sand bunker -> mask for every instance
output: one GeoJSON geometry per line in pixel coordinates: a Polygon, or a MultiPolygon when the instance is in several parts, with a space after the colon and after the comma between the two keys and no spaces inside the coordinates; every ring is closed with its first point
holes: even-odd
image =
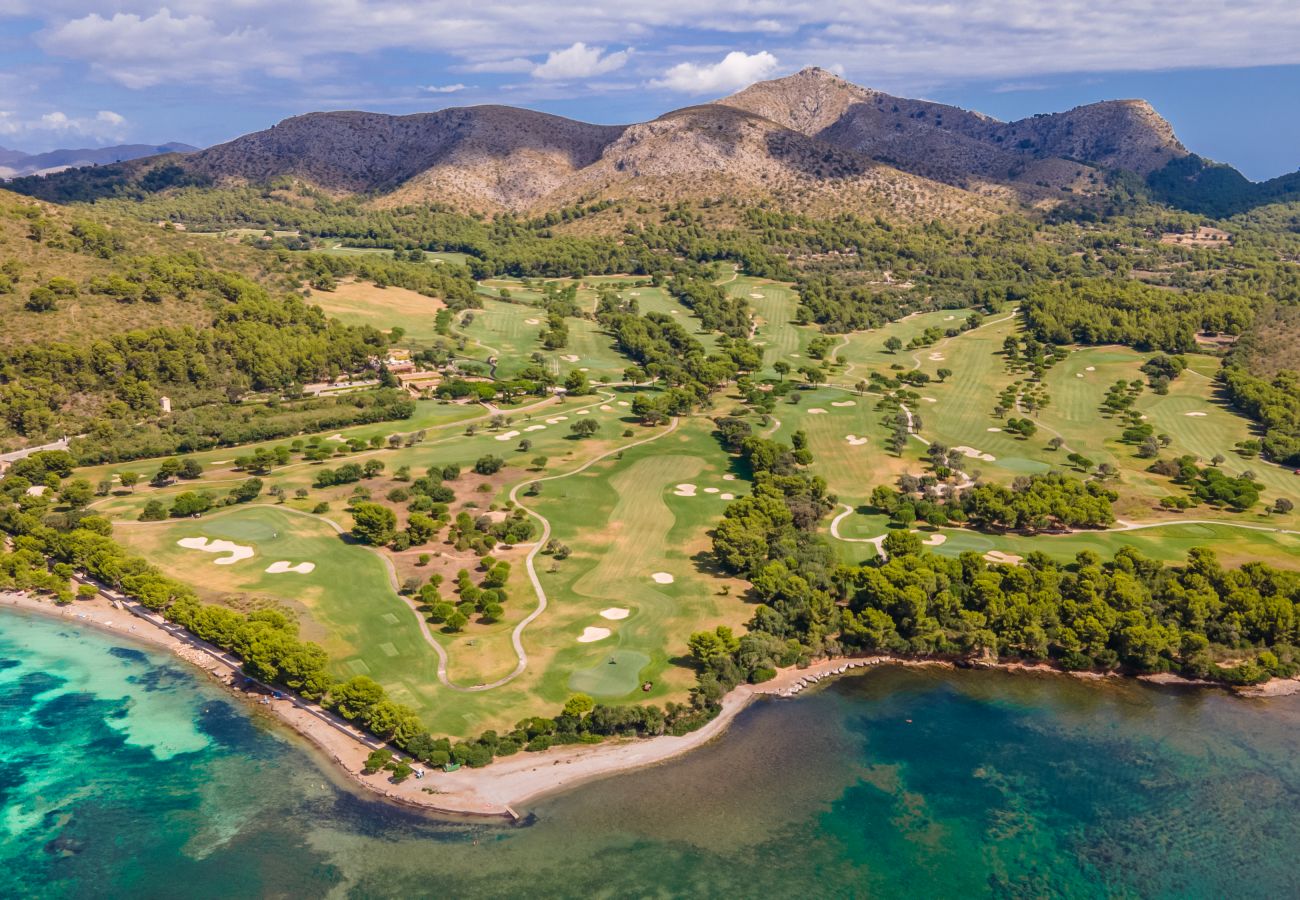
{"type": "Polygon", "coordinates": [[[652,574],[652,580],[658,584],[670,584],[674,582],[674,578],[671,574],[664,572],[657,572],[652,574]]]}
{"type": "Polygon", "coordinates": [[[541,424],[535,424],[537,425],[532,425],[525,428],[524,431],[529,432],[533,432],[541,430],[545,430],[546,426],[541,424]]]}
{"type": "Polygon", "coordinates": [[[315,564],[311,562],[304,562],[294,565],[287,561],[276,561],[266,568],[266,572],[272,574],[291,573],[308,574],[315,570],[315,564]]]}
{"type": "Polygon", "coordinates": [[[944,317],[944,321],[950,321],[955,319],[955,315],[949,315],[944,317]]]}
{"type": "Polygon", "coordinates": [[[852,400],[846,400],[842,401],[833,401],[831,404],[832,407],[851,407],[856,405],[856,401],[852,400]]]}
{"type": "Polygon", "coordinates": [[[581,643],[589,643],[598,641],[609,637],[612,633],[610,629],[602,627],[588,626],[576,640],[581,643]]]}
{"type": "Polygon", "coordinates": [[[519,436],[520,432],[516,430],[511,430],[495,436],[495,439],[499,441],[507,441],[519,436]]]}
{"type": "Polygon", "coordinates": [[[926,538],[922,543],[924,546],[939,546],[946,542],[947,536],[939,533],[935,533],[926,538]]]}
{"type": "Polygon", "coordinates": [[[591,410],[583,409],[577,411],[575,415],[589,415],[591,410]]]}
{"type": "Polygon", "coordinates": [[[326,440],[341,442],[344,442],[346,439],[340,434],[336,433],[336,434],[329,436],[326,440]]]}
{"type": "Polygon", "coordinates": [[[736,474],[728,473],[722,476],[723,481],[735,481],[737,478],[736,474]]]}
{"type": "Polygon", "coordinates": [[[696,495],[697,487],[694,483],[680,483],[675,486],[674,495],[685,497],[691,497],[696,495]]]}
{"type": "Polygon", "coordinates": [[[991,433],[999,433],[1003,430],[999,427],[990,427],[986,430],[991,433]]]}
{"type": "Polygon", "coordinates": [[[1081,373],[1076,373],[1076,377],[1079,378],[1083,378],[1085,377],[1084,373],[1080,372],[1081,373]]]}
{"type": "Polygon", "coordinates": [[[598,408],[602,411],[612,411],[614,407],[607,405],[602,405],[598,408]]]}
{"type": "Polygon", "coordinates": [[[570,354],[562,355],[560,358],[568,362],[575,362],[579,361],[580,357],[576,355],[570,354]]]}
{"type": "Polygon", "coordinates": [[[621,407],[626,407],[630,406],[629,402],[624,400],[617,401],[617,405],[621,407]]]}
{"type": "Polygon", "coordinates": [[[548,418],[546,421],[547,424],[553,425],[558,424],[568,419],[568,416],[555,416],[557,417],[548,418]]]}
{"type": "Polygon", "coordinates": [[[1184,413],[1184,415],[1188,417],[1204,417],[1208,414],[1204,413],[1206,412],[1196,411],[1184,413]]]}
{"type": "Polygon", "coordinates": [[[828,412],[824,408],[814,407],[807,410],[808,414],[813,415],[825,414],[828,412]]]}
{"type": "Polygon", "coordinates": [[[997,550],[992,550],[984,554],[983,558],[987,561],[995,563],[1003,563],[1015,565],[1023,561],[1021,556],[1010,554],[997,550]]]}
{"type": "Polygon", "coordinates": [[[720,489],[715,487],[707,487],[703,489],[703,493],[710,494],[714,494],[719,493],[720,489]]]}
{"type": "Polygon", "coordinates": [[[535,318],[529,318],[525,319],[525,323],[529,325],[536,325],[540,324],[540,320],[535,318]]]}
{"type": "Polygon", "coordinates": [[[921,398],[924,402],[930,403],[934,403],[938,402],[936,398],[925,396],[921,398]]]}
{"type": "Polygon", "coordinates": [[[735,499],[735,495],[728,492],[724,492],[719,495],[719,498],[727,501],[735,499]]]}
{"type": "Polygon", "coordinates": [[[980,451],[974,448],[962,445],[952,448],[969,458],[973,458],[991,462],[997,460],[993,455],[980,451]]]}
{"type": "Polygon", "coordinates": [[[616,621],[626,619],[631,612],[625,608],[612,607],[600,611],[600,616],[608,620],[616,621]]]}
{"type": "Polygon", "coordinates": [[[28,496],[41,497],[47,492],[48,488],[46,485],[32,485],[27,488],[25,492],[28,496]]]}
{"type": "Polygon", "coordinates": [[[928,359],[932,361],[941,361],[945,360],[945,356],[941,353],[937,352],[933,352],[928,355],[928,359]]]}
{"type": "Polygon", "coordinates": [[[864,436],[857,436],[853,434],[845,435],[845,438],[851,446],[859,446],[868,443],[868,438],[864,436]]]}
{"type": "Polygon", "coordinates": [[[1086,368],[1085,366],[1085,371],[1091,372],[1096,371],[1096,367],[1094,366],[1087,366],[1086,368]]]}
{"type": "Polygon", "coordinates": [[[751,292],[749,295],[750,298],[757,299],[761,299],[765,296],[761,293],[755,292],[751,292]]]}
{"type": "Polygon", "coordinates": [[[191,538],[183,538],[177,541],[178,545],[187,549],[193,549],[211,553],[223,553],[228,555],[213,561],[219,565],[229,565],[253,556],[254,552],[252,547],[236,544],[230,541],[222,540],[211,540],[205,537],[195,537],[191,538]]]}
{"type": "Polygon", "coordinates": [[[800,354],[796,353],[792,353],[788,355],[791,358],[800,358],[800,354]]]}

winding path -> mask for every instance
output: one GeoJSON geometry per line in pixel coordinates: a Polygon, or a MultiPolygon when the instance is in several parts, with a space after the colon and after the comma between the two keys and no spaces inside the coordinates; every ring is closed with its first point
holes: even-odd
{"type": "MultiPolygon", "coordinates": [[[[538,606],[516,626],[511,635],[512,644],[518,660],[515,669],[507,675],[493,682],[467,688],[453,684],[445,678],[445,666],[439,666],[439,680],[450,689],[465,692],[473,692],[486,690],[504,685],[525,671],[528,658],[522,643],[522,635],[525,629],[543,613],[548,605],[548,599],[535,568],[535,557],[545,548],[551,533],[551,527],[548,519],[519,501],[518,492],[521,487],[536,482],[557,480],[579,474],[598,462],[612,456],[659,439],[675,431],[680,421],[674,416],[666,428],[644,439],[609,450],[589,460],[577,468],[568,472],[518,483],[510,490],[509,499],[528,514],[538,520],[542,526],[542,533],[525,558],[525,568],[538,599],[538,606]]],[[[445,661],[445,652],[437,644],[440,655],[445,661]]]]}

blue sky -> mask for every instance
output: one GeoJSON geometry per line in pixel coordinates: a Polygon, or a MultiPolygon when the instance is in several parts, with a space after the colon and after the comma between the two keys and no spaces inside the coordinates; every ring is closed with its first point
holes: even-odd
{"type": "Polygon", "coordinates": [[[114,2],[0,0],[0,145],[33,151],[61,146],[178,140],[206,146],[312,110],[352,108],[401,113],[480,103],[508,103],[598,122],[631,122],[728,93],[748,83],[818,64],[868,87],[970,107],[1005,120],[1117,97],[1146,97],[1170,120],[1189,149],[1236,165],[1252,178],[1271,177],[1300,167],[1300,4],[1292,0],[1182,0],[1057,0],[1051,4],[1019,0],[607,0],[598,6],[569,0],[478,0],[466,2],[385,0],[121,0],[114,2]]]}

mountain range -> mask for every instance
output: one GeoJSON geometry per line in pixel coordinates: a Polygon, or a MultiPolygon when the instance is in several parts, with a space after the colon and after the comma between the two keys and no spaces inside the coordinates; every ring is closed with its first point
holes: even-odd
{"type": "MultiPolygon", "coordinates": [[[[858,86],[817,67],[755,85],[717,101],[673,111],[648,122],[614,126],[590,124],[534,111],[502,106],[467,107],[400,116],[354,111],[309,113],[206,150],[125,163],[120,173],[98,172],[98,184],[115,189],[168,165],[168,177],[153,176],[151,190],[177,183],[247,183],[289,176],[331,193],[367,195],[378,206],[433,202],[482,213],[535,213],[599,197],[659,202],[712,197],[772,198],[789,208],[812,212],[856,211],[909,216],[977,217],[1020,205],[1040,207],[1110,191],[1115,173],[1126,173],[1187,208],[1222,214],[1300,189],[1300,174],[1253,185],[1233,169],[1203,160],[1181,145],[1170,124],[1143,100],[1111,100],[1009,122],[943,104],[894,96],[858,86]]],[[[59,176],[16,183],[16,189],[60,200],[59,176]]]]}
{"type": "Polygon", "coordinates": [[[93,148],[59,149],[32,154],[0,147],[0,178],[7,178],[55,173],[66,169],[92,165],[110,164],[163,154],[196,152],[198,148],[182,143],[171,142],[160,145],[132,144],[93,148]]]}

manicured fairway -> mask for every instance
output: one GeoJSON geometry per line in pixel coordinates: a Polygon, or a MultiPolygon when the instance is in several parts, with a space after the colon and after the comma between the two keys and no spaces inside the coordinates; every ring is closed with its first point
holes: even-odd
{"type": "MultiPolygon", "coordinates": [[[[1062,535],[1041,535],[1030,537],[1015,534],[997,535],[956,528],[921,531],[923,541],[935,533],[944,535],[944,543],[927,548],[938,555],[954,557],[968,551],[984,554],[994,550],[1024,558],[1036,550],[1059,560],[1072,560],[1080,551],[1091,551],[1108,560],[1122,547],[1132,547],[1146,556],[1173,564],[1184,562],[1190,549],[1201,547],[1212,549],[1225,566],[1238,566],[1254,560],[1293,570],[1300,562],[1300,535],[1235,527],[1225,524],[1173,521],[1149,528],[1121,531],[1083,531],[1062,535]]],[[[843,559],[854,562],[875,558],[875,548],[861,540],[888,533],[892,528],[884,516],[854,514],[840,521],[838,528],[840,536],[849,540],[833,541],[843,559]]],[[[1242,523],[1263,528],[1276,527],[1300,530],[1283,519],[1273,523],[1251,516],[1242,523]]]]}
{"type": "Polygon", "coordinates": [[[654,697],[689,686],[691,672],[669,664],[672,656],[685,651],[685,637],[693,628],[712,621],[733,623],[746,612],[740,600],[717,594],[724,581],[699,566],[698,553],[707,547],[707,532],[726,506],[721,494],[746,490],[745,482],[724,480],[728,463],[710,436],[708,423],[696,420],[685,423],[677,432],[599,464],[577,476],[548,483],[534,507],[552,521],[553,538],[572,547],[573,556],[542,576],[548,593],[564,599],[544,637],[555,653],[545,680],[562,694],[580,684],[602,686],[602,695],[624,697],[644,680],[655,681],[654,697]],[[609,637],[586,645],[576,639],[588,626],[610,628],[609,637]],[[601,609],[628,609],[628,618],[613,621],[600,616],[601,609]],[[608,657],[613,650],[635,653],[610,667],[608,657]],[[695,485],[694,496],[677,496],[678,484],[695,485]],[[629,660],[645,658],[639,671],[629,672],[629,660]],[[672,583],[656,583],[655,573],[671,575],[672,583]],[[617,674],[600,667],[619,668],[617,674]]]}
{"type": "Polygon", "coordinates": [[[753,309],[757,327],[753,339],[763,350],[764,371],[770,374],[772,364],[782,359],[796,369],[809,358],[806,344],[820,333],[815,327],[795,325],[794,321],[799,299],[791,285],[742,276],[724,284],[728,293],[745,299],[753,309]]]}
{"type": "Polygon", "coordinates": [[[256,505],[165,523],[118,527],[117,535],[129,548],[146,555],[169,574],[196,586],[213,600],[231,596],[271,599],[299,614],[303,636],[322,644],[330,655],[339,678],[365,673],[388,687],[399,700],[427,713],[427,697],[436,687],[436,656],[415,626],[413,613],[392,589],[385,565],[377,553],[345,540],[323,521],[272,506],[256,505]],[[255,555],[227,566],[215,563],[222,555],[178,546],[177,540],[201,537],[250,547],[255,555]],[[314,563],[313,572],[271,574],[265,570],[274,562],[314,563]]]}
{"type": "Polygon", "coordinates": [[[560,350],[544,350],[540,338],[545,327],[546,315],[539,307],[485,298],[483,309],[469,311],[463,315],[472,316],[471,324],[457,328],[482,351],[476,355],[483,357],[492,356],[498,360],[498,375],[507,378],[533,363],[532,354],[541,353],[552,370],[562,376],[575,369],[585,369],[591,379],[618,380],[629,361],[614,349],[612,340],[592,321],[570,318],[566,320],[569,330],[569,345],[560,350]]]}

